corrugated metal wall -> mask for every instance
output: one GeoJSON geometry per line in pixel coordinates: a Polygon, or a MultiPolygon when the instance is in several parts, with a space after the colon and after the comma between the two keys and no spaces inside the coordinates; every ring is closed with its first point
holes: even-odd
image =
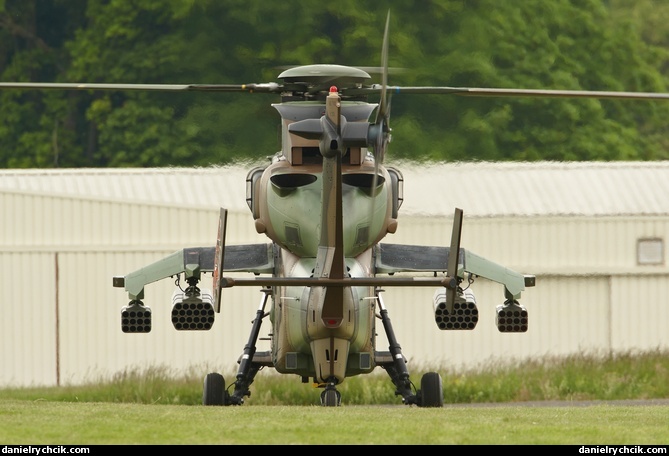
{"type": "MultiPolygon", "coordinates": [[[[649,350],[669,347],[669,333],[665,329],[669,320],[666,298],[669,294],[669,272],[665,263],[655,266],[638,266],[636,247],[638,238],[666,238],[669,233],[669,217],[602,217],[468,218],[464,215],[462,246],[478,254],[527,274],[537,274],[537,285],[522,292],[521,304],[527,307],[529,315],[529,331],[523,334],[504,334],[497,331],[494,323],[495,307],[504,301],[503,286],[480,278],[471,286],[476,295],[481,319],[474,331],[447,332],[433,331],[419,323],[429,318],[431,309],[426,303],[431,302],[432,290],[416,289],[389,290],[385,299],[392,312],[393,321],[402,321],[406,336],[398,333],[405,355],[436,362],[445,361],[457,367],[472,367],[495,360],[506,362],[514,358],[541,357],[587,352],[602,354],[630,350],[649,350]]],[[[450,234],[450,222],[426,217],[405,219],[391,241],[401,243],[420,243],[448,245],[450,234]]]]}
{"type": "MultiPolygon", "coordinates": [[[[206,246],[214,243],[218,220],[218,210],[155,204],[133,204],[96,198],[53,196],[37,192],[0,192],[3,221],[0,227],[0,283],[5,297],[0,325],[0,386],[57,385],[84,382],[127,370],[162,365],[181,371],[195,368],[204,375],[209,369],[231,372],[246,342],[261,294],[257,289],[245,287],[224,290],[222,311],[211,331],[199,333],[174,331],[169,320],[174,282],[166,280],[147,286],[145,301],[153,310],[154,325],[151,334],[123,334],[120,328],[120,310],[128,302],[125,290],[112,287],[112,276],[122,275],[186,246],[206,246]]],[[[669,217],[520,217],[468,218],[465,210],[462,245],[476,253],[522,272],[537,275],[537,287],[526,289],[521,300],[531,315],[527,334],[499,334],[494,325],[495,306],[504,302],[503,286],[480,279],[473,284],[482,318],[474,331],[438,331],[432,315],[432,288],[387,288],[383,295],[404,354],[415,366],[447,363],[455,368],[475,367],[483,363],[593,351],[602,352],[669,347],[667,298],[669,281],[666,264],[640,267],[636,263],[636,242],[639,237],[669,238],[669,217]]],[[[441,245],[449,245],[452,220],[429,217],[400,218],[399,232],[387,238],[388,242],[441,245]]],[[[227,243],[266,242],[254,229],[249,212],[231,212],[228,219],[227,243]]],[[[379,322],[378,349],[386,349],[387,341],[379,322]]],[[[271,330],[267,324],[260,333],[263,337],[271,330]]],[[[208,275],[200,286],[209,289],[208,275]]]]}
{"type": "MultiPolygon", "coordinates": [[[[168,205],[131,204],[100,199],[61,197],[28,192],[0,192],[0,202],[4,215],[0,230],[0,284],[7,294],[3,304],[4,316],[0,321],[0,386],[80,383],[128,369],[158,365],[169,366],[179,370],[195,365],[210,365],[219,369],[234,365],[245,343],[260,296],[259,290],[241,287],[224,296],[224,307],[212,331],[200,333],[176,332],[170,322],[171,298],[176,285],[168,280],[147,285],[145,301],[154,311],[154,325],[151,334],[128,335],[120,331],[120,309],[129,302],[123,288],[112,288],[112,276],[125,274],[186,246],[208,246],[214,244],[218,223],[218,212],[213,210],[181,208],[168,205]]],[[[266,238],[256,234],[249,214],[230,213],[228,219],[228,243],[266,242],[266,238]]],[[[200,285],[211,289],[210,275],[200,285]]]]}

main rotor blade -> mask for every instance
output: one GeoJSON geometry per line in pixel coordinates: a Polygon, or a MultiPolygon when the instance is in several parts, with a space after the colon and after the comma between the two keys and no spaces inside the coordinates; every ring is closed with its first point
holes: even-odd
{"type": "MultiPolygon", "coordinates": [[[[348,95],[381,94],[381,105],[377,117],[387,113],[387,101],[388,95],[404,93],[409,94],[447,94],[463,96],[484,97],[589,98],[654,100],[652,99],[669,99],[669,93],[655,92],[603,91],[532,89],[478,88],[439,86],[387,86],[387,72],[383,72],[384,83],[370,87],[341,87],[339,92],[348,95]]],[[[280,93],[284,88],[283,84],[273,83],[226,84],[133,84],[111,83],[54,83],[32,82],[0,82],[0,89],[85,90],[112,91],[118,90],[135,91],[180,91],[280,93]]]]}
{"type": "Polygon", "coordinates": [[[378,181],[378,177],[380,165],[384,160],[386,146],[388,142],[387,138],[388,122],[388,104],[386,98],[386,91],[388,76],[388,56],[389,26],[390,12],[388,10],[383,39],[381,60],[382,72],[382,82],[380,100],[375,121],[374,128],[375,139],[373,147],[374,165],[374,173],[371,190],[372,197],[371,201],[370,216],[373,220],[375,209],[375,192],[378,181]]]}
{"type": "Polygon", "coordinates": [[[126,91],[195,91],[218,92],[258,92],[277,93],[282,90],[282,85],[275,83],[229,84],[138,84],[104,83],[68,83],[0,82],[0,89],[14,89],[73,90],[126,91]]]}
{"type": "Polygon", "coordinates": [[[495,97],[531,97],[544,98],[548,97],[559,98],[599,98],[622,99],[669,99],[669,93],[614,91],[563,90],[537,89],[515,89],[493,88],[478,88],[435,86],[413,87],[392,86],[384,87],[379,86],[360,88],[351,88],[346,91],[347,95],[381,93],[398,94],[402,93],[415,94],[448,94],[464,96],[495,97]]]}
{"type": "Polygon", "coordinates": [[[385,26],[382,48],[382,59],[381,63],[382,71],[382,79],[380,101],[377,113],[377,124],[379,121],[386,122],[386,116],[387,102],[386,97],[388,74],[388,42],[389,38],[388,36],[389,26],[390,10],[387,14],[387,18],[385,26]]]}
{"type": "Polygon", "coordinates": [[[375,160],[375,176],[373,184],[376,184],[376,177],[378,173],[379,164],[384,161],[386,147],[388,142],[389,126],[389,109],[386,88],[387,87],[388,73],[389,25],[390,13],[388,10],[383,39],[381,58],[382,76],[382,80],[379,105],[377,109],[376,119],[374,125],[374,133],[375,139],[373,149],[375,160]]]}

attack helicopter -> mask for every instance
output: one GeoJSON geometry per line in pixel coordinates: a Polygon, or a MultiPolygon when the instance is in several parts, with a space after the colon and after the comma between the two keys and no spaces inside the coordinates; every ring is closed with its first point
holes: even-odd
{"type": "Polygon", "coordinates": [[[455,208],[449,246],[393,244],[381,241],[396,231],[403,198],[403,177],[400,169],[384,164],[391,138],[390,117],[391,97],[406,94],[435,94],[465,96],[579,97],[625,99],[669,99],[669,94],[653,93],[446,87],[404,87],[388,85],[388,13],[381,52],[381,84],[370,84],[370,72],[364,68],[331,64],[314,64],[287,68],[277,76],[282,82],[239,84],[0,83],[0,89],[113,90],[236,92],[277,95],[281,101],[271,105],[280,115],[282,146],[265,165],[249,169],[246,181],[246,199],[257,233],[267,235],[266,244],[226,245],[227,210],[221,207],[216,238],[213,246],[184,248],[126,275],[113,277],[112,286],[125,289],[130,301],[121,310],[121,331],[131,334],[149,333],[152,326],[152,309],[144,304],[146,286],[160,280],[177,277],[170,318],[177,331],[210,331],[224,301],[225,290],[237,286],[259,286],[262,296],[239,360],[236,378],[228,386],[222,374],[210,371],[204,378],[202,404],[208,406],[243,405],[258,372],[266,367],[295,376],[322,389],[319,402],[324,406],[340,406],[343,400],[337,387],[349,377],[371,373],[378,368],[385,370],[403,404],[421,407],[443,407],[443,384],[439,372],[428,372],[422,375],[418,389],[411,379],[408,363],[395,334],[382,293],[393,287],[433,287],[434,323],[438,330],[475,330],[480,312],[471,285],[479,278],[501,284],[505,300],[495,308],[495,324],[501,333],[522,333],[528,331],[528,311],[519,301],[524,289],[535,286],[536,276],[519,273],[460,246],[464,209],[455,208]],[[270,325],[270,351],[256,351],[263,323],[270,325]],[[377,320],[381,323],[389,344],[387,351],[376,346],[377,320]],[[200,286],[206,274],[211,274],[211,289],[200,286]],[[369,96],[378,97],[378,102],[369,102],[369,96]],[[234,277],[243,272],[254,276],[234,277]]]}

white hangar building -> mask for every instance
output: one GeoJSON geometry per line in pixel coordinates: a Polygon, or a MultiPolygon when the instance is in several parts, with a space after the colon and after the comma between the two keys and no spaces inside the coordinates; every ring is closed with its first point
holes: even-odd
{"type": "MultiPolygon", "coordinates": [[[[515,361],[581,353],[606,354],[669,348],[669,276],[666,247],[669,236],[669,162],[483,163],[402,165],[404,192],[397,233],[387,236],[385,242],[449,246],[454,207],[464,209],[462,247],[522,273],[536,275],[536,286],[525,289],[519,302],[529,310],[529,330],[525,333],[499,333],[495,325],[495,307],[504,301],[503,286],[480,278],[472,284],[481,318],[474,331],[440,331],[434,320],[431,288],[388,287],[383,296],[411,374],[424,367],[464,369],[515,361]]],[[[120,331],[121,308],[129,303],[126,291],[112,286],[112,277],[126,274],[185,247],[214,246],[220,206],[228,209],[227,244],[269,242],[256,232],[246,201],[246,173],[254,164],[244,167],[201,168],[0,170],[0,272],[4,300],[0,331],[0,387],[79,384],[127,371],[165,365],[176,372],[217,370],[225,375],[234,374],[261,297],[259,290],[247,286],[223,290],[221,311],[209,332],[176,331],[169,320],[175,283],[169,279],[147,285],[144,303],[153,310],[153,330],[147,334],[127,334],[120,331]]],[[[387,341],[378,320],[378,350],[387,350],[387,341]]],[[[210,275],[205,275],[199,287],[210,288],[210,275]]],[[[270,331],[269,321],[261,327],[261,338],[270,331]]]]}

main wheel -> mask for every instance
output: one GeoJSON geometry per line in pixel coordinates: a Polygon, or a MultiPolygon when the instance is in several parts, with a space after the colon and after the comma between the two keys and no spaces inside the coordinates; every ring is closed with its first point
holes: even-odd
{"type": "Polygon", "coordinates": [[[218,406],[225,405],[224,396],[225,398],[225,381],[223,376],[218,373],[208,373],[204,379],[203,396],[203,405],[208,406],[218,406]]]}
{"type": "Polygon", "coordinates": [[[428,372],[423,375],[421,379],[421,394],[420,407],[443,407],[443,392],[441,375],[435,372],[428,372]]]}

